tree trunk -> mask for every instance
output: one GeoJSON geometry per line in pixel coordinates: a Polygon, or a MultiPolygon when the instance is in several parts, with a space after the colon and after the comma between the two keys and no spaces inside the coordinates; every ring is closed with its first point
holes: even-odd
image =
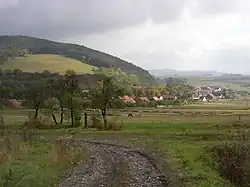
{"type": "Polygon", "coordinates": [[[71,127],[74,127],[74,113],[73,102],[72,98],[69,98],[68,102],[70,111],[71,125],[71,127]]]}
{"type": "Polygon", "coordinates": [[[71,123],[71,127],[74,127],[74,110],[72,106],[70,109],[71,123]]]}
{"type": "Polygon", "coordinates": [[[107,127],[107,115],[106,108],[105,108],[103,109],[102,110],[102,116],[104,124],[104,128],[106,131],[107,127]]]}
{"type": "Polygon", "coordinates": [[[84,116],[84,124],[85,122],[84,128],[86,129],[88,125],[87,117],[87,113],[85,111],[84,116]]]}
{"type": "Polygon", "coordinates": [[[35,106],[35,112],[34,119],[37,119],[38,118],[39,110],[39,106],[37,106],[39,105],[35,106]]]}
{"type": "Polygon", "coordinates": [[[64,119],[64,112],[63,107],[64,106],[60,105],[61,114],[60,115],[60,124],[62,124],[64,119]]]}
{"type": "Polygon", "coordinates": [[[53,112],[53,110],[51,115],[52,115],[53,122],[54,120],[55,125],[59,125],[58,124],[56,117],[53,112]]]}

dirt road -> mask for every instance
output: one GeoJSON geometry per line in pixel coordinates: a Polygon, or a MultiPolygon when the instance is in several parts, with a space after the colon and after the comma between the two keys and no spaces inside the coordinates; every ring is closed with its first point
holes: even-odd
{"type": "Polygon", "coordinates": [[[175,187],[181,186],[169,177],[165,176],[160,170],[155,160],[148,155],[142,152],[137,150],[132,150],[128,148],[130,147],[104,142],[99,142],[90,140],[70,139],[72,146],[87,146],[90,156],[87,162],[84,166],[80,166],[72,170],[66,178],[61,181],[60,187],[128,187],[164,187],[171,186],[175,187]]]}

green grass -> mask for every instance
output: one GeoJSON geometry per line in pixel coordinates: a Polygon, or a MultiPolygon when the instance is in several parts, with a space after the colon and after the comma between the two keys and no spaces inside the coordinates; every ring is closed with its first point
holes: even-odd
{"type": "Polygon", "coordinates": [[[85,155],[82,150],[71,149],[68,153],[68,160],[63,160],[58,161],[55,156],[58,154],[55,150],[53,144],[41,142],[31,142],[27,143],[22,143],[12,149],[15,149],[10,153],[8,153],[8,157],[4,161],[0,163],[0,186],[4,186],[4,181],[6,181],[6,176],[10,168],[13,174],[9,176],[9,184],[5,186],[27,187],[31,187],[35,186],[38,187],[57,186],[60,179],[68,170],[71,166],[71,162],[76,162],[85,159],[85,155]]]}
{"type": "Polygon", "coordinates": [[[214,80],[214,78],[195,77],[187,77],[187,81],[190,85],[198,87],[203,86],[220,86],[225,87],[230,89],[234,89],[238,91],[249,91],[249,88],[245,87],[242,86],[243,83],[244,85],[244,81],[240,80],[241,81],[236,81],[228,79],[227,81],[218,80],[214,80]]]}
{"type": "Polygon", "coordinates": [[[202,144],[192,143],[180,141],[167,141],[161,140],[157,145],[158,151],[163,152],[167,152],[170,157],[171,155],[171,159],[168,164],[174,169],[177,174],[178,178],[187,186],[193,187],[194,186],[221,186],[225,185],[225,181],[211,168],[205,165],[201,158],[201,154],[203,151],[202,144]]]}
{"type": "Polygon", "coordinates": [[[20,69],[25,72],[42,72],[45,70],[52,72],[65,73],[67,69],[71,69],[75,70],[77,74],[87,74],[85,73],[93,74],[93,66],[83,63],[80,61],[65,57],[59,55],[43,54],[39,54],[37,55],[29,55],[25,57],[20,57],[14,60],[8,61],[3,64],[5,65],[0,65],[0,68],[5,69],[12,69],[12,70],[16,68],[20,69]]]}
{"type": "MultiPolygon", "coordinates": [[[[222,178],[217,171],[208,164],[204,159],[204,154],[206,155],[204,147],[213,145],[232,140],[237,134],[237,129],[233,125],[238,119],[238,115],[242,113],[242,121],[246,123],[250,123],[250,111],[242,109],[242,105],[238,104],[236,109],[229,109],[223,104],[219,105],[215,104],[212,108],[204,106],[196,106],[190,109],[185,108],[171,109],[138,108],[130,109],[141,114],[135,116],[132,120],[127,117],[128,112],[124,111],[120,112],[121,115],[119,119],[124,125],[123,131],[100,131],[86,130],[81,127],[73,129],[39,130],[37,133],[43,135],[59,135],[67,134],[82,138],[91,138],[103,140],[116,140],[130,142],[131,146],[144,148],[144,150],[155,150],[157,161],[163,162],[161,165],[175,173],[185,186],[213,186],[217,187],[226,186],[232,186],[228,181],[222,178]]],[[[20,110],[5,110],[5,122],[9,129],[17,129],[20,125],[20,120],[26,120],[29,111],[24,109],[20,110]]],[[[250,137],[250,127],[245,127],[247,138],[250,137]]],[[[36,158],[30,155],[29,158],[36,158]]],[[[108,111],[115,113],[116,111],[108,111]]]]}

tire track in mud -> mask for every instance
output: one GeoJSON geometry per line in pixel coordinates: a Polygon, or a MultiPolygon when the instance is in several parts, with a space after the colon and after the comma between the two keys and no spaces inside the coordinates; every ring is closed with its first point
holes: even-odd
{"type": "Polygon", "coordinates": [[[84,187],[130,187],[166,187],[171,186],[176,187],[181,185],[176,184],[172,181],[170,176],[166,177],[157,164],[157,162],[149,155],[139,150],[132,150],[127,146],[115,144],[107,142],[70,138],[69,140],[71,145],[76,147],[83,146],[87,146],[91,156],[87,162],[86,165],[77,167],[70,172],[68,177],[61,182],[60,187],[84,187]]]}

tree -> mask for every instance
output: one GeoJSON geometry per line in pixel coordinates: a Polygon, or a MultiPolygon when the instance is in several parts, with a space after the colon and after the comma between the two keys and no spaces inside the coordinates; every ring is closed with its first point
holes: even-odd
{"type": "Polygon", "coordinates": [[[87,92],[83,92],[81,95],[82,100],[81,105],[81,107],[84,111],[84,128],[86,129],[88,126],[88,115],[86,109],[91,107],[92,106],[92,102],[89,98],[89,93],[87,92]]]}
{"type": "MultiPolygon", "coordinates": [[[[54,120],[55,125],[58,125],[58,122],[55,114],[58,110],[59,103],[57,99],[55,98],[49,98],[44,102],[45,108],[51,109],[50,110],[49,116],[50,115],[51,115],[53,122],[54,120]]],[[[46,114],[48,114],[47,111],[46,114]]]]}
{"type": "Polygon", "coordinates": [[[45,84],[41,81],[37,82],[32,82],[26,85],[26,89],[25,96],[28,103],[31,107],[35,110],[34,119],[37,119],[38,118],[39,110],[42,105],[47,98],[48,97],[47,88],[45,84]]]}
{"type": "MultiPolygon", "coordinates": [[[[3,130],[4,128],[4,119],[3,114],[4,102],[8,96],[10,91],[9,89],[5,87],[1,81],[0,82],[0,129],[3,130]]],[[[3,136],[3,132],[1,132],[1,136],[3,136]]]]}
{"type": "Polygon", "coordinates": [[[142,97],[146,96],[145,90],[142,86],[142,88],[137,89],[135,93],[136,96],[138,97],[142,97]]]}
{"type": "Polygon", "coordinates": [[[4,84],[0,81],[0,110],[2,110],[4,105],[4,101],[8,96],[10,94],[10,90],[7,88],[6,88],[4,84]]]}
{"type": "Polygon", "coordinates": [[[76,72],[73,70],[67,70],[66,73],[66,89],[67,93],[66,98],[68,107],[70,111],[71,125],[71,127],[74,127],[75,123],[75,117],[74,119],[75,113],[74,107],[75,103],[73,99],[79,91],[79,87],[78,82],[76,78],[76,72]]]}
{"type": "Polygon", "coordinates": [[[107,129],[107,110],[111,103],[119,96],[123,94],[124,90],[124,89],[115,84],[113,77],[101,76],[101,79],[98,80],[96,88],[91,90],[90,96],[92,101],[93,107],[101,110],[101,113],[104,125],[104,129],[107,129]]]}
{"type": "Polygon", "coordinates": [[[22,70],[17,68],[16,67],[13,71],[14,74],[20,75],[22,72],[22,70]]]}
{"type": "MultiPolygon", "coordinates": [[[[62,124],[64,120],[64,109],[67,93],[67,85],[66,78],[61,76],[60,76],[56,79],[52,79],[48,81],[48,86],[50,90],[50,96],[54,98],[58,101],[58,103],[54,103],[55,105],[58,104],[60,109],[60,121],[59,123],[62,124]]],[[[53,115],[53,109],[52,112],[52,118],[54,118],[53,115]]],[[[54,121],[57,125],[57,122],[55,120],[54,121]]],[[[53,105],[52,107],[54,107],[53,105]]]]}

